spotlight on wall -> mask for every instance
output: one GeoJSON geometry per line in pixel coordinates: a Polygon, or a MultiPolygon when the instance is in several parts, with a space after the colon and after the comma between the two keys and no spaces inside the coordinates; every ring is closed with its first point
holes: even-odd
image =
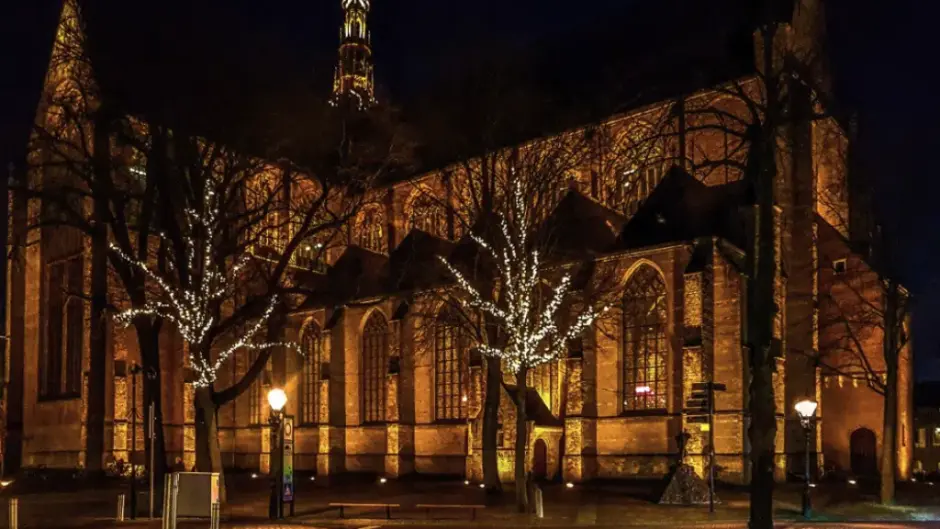
{"type": "Polygon", "coordinates": [[[570,482],[567,482],[566,484],[566,488],[570,489],[574,488],[574,483],[570,482]]]}
{"type": "Polygon", "coordinates": [[[854,479],[849,479],[848,482],[849,485],[856,485],[857,483],[858,482],[854,479]]]}
{"type": "Polygon", "coordinates": [[[0,482],[0,487],[5,488],[11,485],[14,481],[12,480],[3,480],[1,481],[0,482]]]}
{"type": "Polygon", "coordinates": [[[256,479],[258,478],[258,474],[256,473],[252,473],[251,476],[252,479],[256,479]]]}
{"type": "Polygon", "coordinates": [[[382,484],[388,483],[387,482],[387,478],[383,477],[379,479],[379,483],[382,484]]]}
{"type": "Polygon", "coordinates": [[[316,479],[316,477],[314,476],[310,476],[310,481],[315,481],[316,479]]]}
{"type": "Polygon", "coordinates": [[[464,483],[465,486],[470,485],[470,481],[469,480],[465,480],[464,483]]]}
{"type": "Polygon", "coordinates": [[[479,486],[479,488],[483,489],[485,488],[485,484],[481,483],[479,486]]]}

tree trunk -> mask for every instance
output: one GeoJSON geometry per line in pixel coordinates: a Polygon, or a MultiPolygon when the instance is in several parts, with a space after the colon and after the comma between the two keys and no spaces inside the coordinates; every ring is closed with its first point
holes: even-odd
{"type": "Polygon", "coordinates": [[[486,361],[486,373],[485,396],[483,413],[482,436],[482,454],[483,478],[487,493],[493,494],[498,493],[502,490],[498,466],[498,448],[497,444],[498,424],[498,416],[502,383],[502,374],[499,359],[489,357],[486,361]]]}
{"type": "Polygon", "coordinates": [[[149,317],[144,321],[139,321],[135,324],[144,372],[143,389],[145,407],[144,416],[145,452],[148,456],[148,465],[151,458],[149,457],[152,449],[154,466],[151,470],[153,474],[155,512],[161,512],[162,506],[164,477],[167,471],[167,464],[162,409],[162,373],[160,363],[159,337],[161,324],[152,322],[149,317]],[[154,405],[154,438],[152,444],[150,438],[151,425],[149,421],[148,408],[152,401],[154,405]]]}
{"type": "Polygon", "coordinates": [[[890,279],[884,280],[886,287],[884,305],[884,328],[883,349],[886,371],[880,479],[880,500],[882,504],[888,505],[894,502],[895,491],[897,450],[896,449],[897,432],[898,382],[898,333],[900,322],[898,322],[899,289],[897,283],[890,279]]]}
{"type": "Polygon", "coordinates": [[[747,327],[751,377],[749,388],[750,425],[748,431],[751,454],[751,472],[749,522],[749,529],[773,529],[773,499],[776,440],[776,414],[773,381],[775,360],[772,348],[774,321],[778,309],[775,297],[778,264],[775,250],[777,235],[775,227],[774,188],[776,177],[775,127],[772,122],[761,125],[752,125],[748,132],[751,140],[747,176],[755,190],[756,208],[748,254],[747,327]]]}
{"type": "MultiPolygon", "coordinates": [[[[751,459],[752,471],[750,493],[749,529],[773,529],[774,462],[776,429],[775,408],[773,392],[773,369],[765,360],[764,365],[752,367],[752,377],[750,387],[750,410],[751,418],[748,434],[751,447],[751,459]]],[[[770,356],[766,353],[752,355],[758,360],[760,356],[770,356]]]]}
{"type": "Polygon", "coordinates": [[[213,391],[211,387],[200,387],[195,390],[196,422],[195,428],[196,438],[196,467],[199,472],[217,472],[220,477],[220,501],[224,504],[226,495],[225,493],[224,478],[218,434],[217,407],[213,399],[213,391]]]}
{"type": "Polygon", "coordinates": [[[110,154],[110,119],[107,106],[103,105],[94,116],[93,179],[92,185],[94,214],[91,237],[91,307],[89,337],[88,403],[86,414],[86,466],[91,471],[101,471],[105,446],[104,436],[106,385],[105,375],[107,355],[107,325],[105,312],[108,302],[108,199],[105,182],[111,177],[110,154]]]}
{"type": "Polygon", "coordinates": [[[517,508],[520,513],[528,513],[527,481],[526,476],[526,451],[528,439],[526,409],[526,368],[522,367],[516,374],[516,392],[515,396],[516,418],[516,435],[514,461],[514,474],[517,508]]]}

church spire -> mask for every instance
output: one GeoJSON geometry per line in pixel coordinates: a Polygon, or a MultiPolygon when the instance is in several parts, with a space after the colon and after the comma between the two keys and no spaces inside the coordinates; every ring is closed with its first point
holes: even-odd
{"type": "Polygon", "coordinates": [[[341,0],[344,13],[344,21],[340,34],[339,59],[335,73],[332,104],[337,105],[340,100],[347,99],[355,102],[360,109],[370,106],[376,102],[374,96],[374,80],[371,43],[371,35],[367,25],[367,18],[370,8],[370,0],[341,0]]]}

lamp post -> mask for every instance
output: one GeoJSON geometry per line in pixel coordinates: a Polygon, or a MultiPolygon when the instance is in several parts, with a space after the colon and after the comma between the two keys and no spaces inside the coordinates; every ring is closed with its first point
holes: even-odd
{"type": "Polygon", "coordinates": [[[286,393],[280,387],[268,391],[267,398],[271,409],[269,420],[271,427],[271,491],[269,511],[269,518],[274,520],[283,518],[282,488],[281,483],[283,470],[280,459],[282,454],[283,434],[283,410],[287,401],[286,393]]]}
{"type": "Polygon", "coordinates": [[[794,406],[799,416],[801,425],[804,430],[805,436],[805,470],[804,475],[805,479],[802,500],[802,514],[804,518],[810,518],[812,514],[810,493],[811,483],[811,467],[810,463],[811,445],[811,433],[818,403],[807,399],[799,402],[794,406]]]}

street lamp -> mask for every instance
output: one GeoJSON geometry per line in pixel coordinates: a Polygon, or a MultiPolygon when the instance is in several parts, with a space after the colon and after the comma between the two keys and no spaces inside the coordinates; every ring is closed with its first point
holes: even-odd
{"type": "Polygon", "coordinates": [[[804,518],[811,518],[811,507],[810,491],[811,487],[811,468],[810,464],[811,442],[811,432],[818,404],[817,402],[807,399],[799,402],[795,405],[795,409],[800,418],[800,422],[805,434],[805,479],[802,500],[802,514],[804,518]]]}
{"type": "Polygon", "coordinates": [[[271,490],[269,512],[269,519],[281,519],[283,515],[282,487],[281,483],[283,470],[281,460],[284,435],[283,428],[283,410],[287,402],[287,396],[283,389],[277,388],[268,391],[267,398],[271,409],[269,420],[271,427],[271,490]]]}

